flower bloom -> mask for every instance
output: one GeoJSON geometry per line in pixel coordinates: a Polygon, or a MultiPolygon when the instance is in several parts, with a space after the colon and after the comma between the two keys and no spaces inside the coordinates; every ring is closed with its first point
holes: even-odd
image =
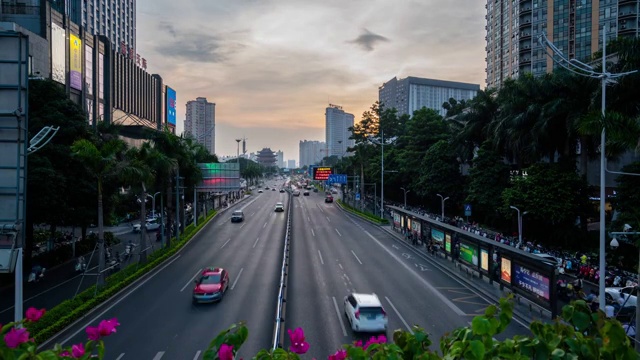
{"type": "Polygon", "coordinates": [[[75,358],[81,358],[85,353],[84,344],[80,343],[79,344],[73,345],[72,348],[72,356],[75,358]]]}
{"type": "Polygon", "coordinates": [[[305,337],[302,328],[296,328],[294,331],[288,330],[289,335],[291,343],[289,350],[297,354],[305,354],[309,348],[309,344],[305,341],[305,337]]]}
{"type": "Polygon", "coordinates": [[[342,349],[340,350],[339,350],[334,354],[329,356],[328,360],[345,360],[347,356],[347,354],[346,350],[342,349]]]}
{"type": "Polygon", "coordinates": [[[30,307],[26,312],[26,316],[27,320],[34,322],[37,321],[45,314],[46,310],[43,308],[39,310],[34,308],[35,307],[30,307]]]}
{"type": "Polygon", "coordinates": [[[24,328],[15,329],[17,328],[12,328],[4,337],[5,342],[9,348],[17,348],[21,344],[27,342],[29,339],[29,332],[24,328]]]}
{"type": "Polygon", "coordinates": [[[71,357],[71,355],[68,350],[65,350],[59,354],[61,355],[59,356],[64,357],[71,357]]]}
{"type": "Polygon", "coordinates": [[[116,318],[108,320],[103,320],[99,323],[98,327],[87,327],[86,330],[89,340],[95,341],[101,338],[99,337],[104,337],[116,332],[116,326],[120,325],[116,318]]]}
{"type": "Polygon", "coordinates": [[[232,345],[222,344],[218,350],[218,356],[220,360],[233,360],[234,356],[233,351],[233,347],[232,345]]]}
{"type": "Polygon", "coordinates": [[[376,338],[377,337],[373,336],[364,344],[363,348],[366,350],[368,347],[369,346],[373,344],[381,344],[386,343],[387,339],[386,336],[382,335],[380,335],[376,338]]]}

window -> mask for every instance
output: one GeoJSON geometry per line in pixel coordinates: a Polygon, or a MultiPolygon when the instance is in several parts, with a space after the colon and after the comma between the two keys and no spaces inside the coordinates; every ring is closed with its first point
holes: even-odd
{"type": "Polygon", "coordinates": [[[208,275],[202,276],[199,282],[199,284],[219,284],[221,280],[221,275],[219,274],[212,274],[208,275]]]}

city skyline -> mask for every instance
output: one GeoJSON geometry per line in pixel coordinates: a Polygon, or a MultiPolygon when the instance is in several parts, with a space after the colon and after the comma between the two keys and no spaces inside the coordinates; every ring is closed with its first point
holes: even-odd
{"type": "Polygon", "coordinates": [[[186,101],[203,95],[216,104],[216,148],[219,155],[234,155],[236,150],[235,138],[246,136],[248,149],[267,147],[282,149],[287,159],[298,159],[299,140],[324,140],[324,111],[328,103],[339,104],[359,122],[362,115],[378,98],[378,87],[393,77],[413,76],[485,84],[485,3],[441,0],[426,3],[410,2],[394,3],[382,0],[345,2],[334,0],[318,3],[299,4],[289,0],[259,2],[247,0],[230,3],[208,2],[202,3],[184,2],[180,3],[159,0],[152,3],[142,2],[137,4],[137,51],[146,55],[150,72],[159,73],[177,91],[177,133],[182,133],[186,101]]]}

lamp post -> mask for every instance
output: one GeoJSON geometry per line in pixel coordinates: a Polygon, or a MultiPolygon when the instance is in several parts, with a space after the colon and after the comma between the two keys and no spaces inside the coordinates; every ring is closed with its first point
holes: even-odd
{"type": "Polygon", "coordinates": [[[399,188],[402,189],[404,193],[404,206],[406,209],[407,205],[407,193],[411,192],[409,191],[411,190],[407,190],[403,187],[399,188]]]}
{"type": "Polygon", "coordinates": [[[517,212],[518,219],[518,223],[519,245],[521,245],[523,240],[522,237],[522,225],[523,227],[522,217],[528,213],[528,211],[521,212],[518,208],[514,206],[510,206],[510,208],[516,210],[517,212]]]}
{"type": "Polygon", "coordinates": [[[150,197],[152,200],[152,215],[155,220],[155,197],[159,194],[161,194],[161,192],[156,192],[153,196],[149,194],[147,194],[147,197],[150,197]]]}
{"type": "MultiPolygon", "coordinates": [[[[381,146],[381,186],[380,209],[380,217],[384,219],[384,161],[384,147],[385,143],[383,130],[381,128],[380,133],[380,141],[375,140],[371,137],[369,137],[369,141],[373,143],[381,146]]],[[[392,138],[389,143],[393,143],[396,139],[392,138]]]]}
{"type": "Polygon", "coordinates": [[[445,222],[444,221],[444,213],[445,215],[444,209],[445,205],[445,201],[449,199],[449,197],[444,197],[440,194],[437,194],[437,196],[441,198],[441,221],[445,222]]]}

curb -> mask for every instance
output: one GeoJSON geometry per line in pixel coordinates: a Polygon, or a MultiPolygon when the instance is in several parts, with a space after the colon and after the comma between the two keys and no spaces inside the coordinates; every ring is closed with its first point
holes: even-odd
{"type": "MultiPolygon", "coordinates": [[[[185,248],[189,245],[200,232],[204,230],[205,226],[204,226],[194,234],[189,241],[184,244],[181,248],[163,262],[158,264],[155,268],[142,276],[123,288],[100,304],[93,308],[60,331],[48,339],[39,344],[37,348],[39,350],[43,350],[46,345],[52,342],[70,329],[74,327],[92,315],[101,310],[110,303],[110,301],[117,297],[121,296],[131,288],[137,286],[151,276],[163,269],[163,265],[171,261],[183,252],[185,248]]],[[[230,206],[220,209],[209,221],[213,220],[223,213],[235,206],[243,202],[251,196],[247,195],[230,206]]]]}
{"type": "Polygon", "coordinates": [[[345,208],[342,204],[342,200],[339,201],[341,202],[335,202],[341,210],[347,213],[357,217],[370,223],[377,226],[384,226],[388,224],[381,224],[370,219],[358,213],[350,211],[349,209],[345,208]]]}

